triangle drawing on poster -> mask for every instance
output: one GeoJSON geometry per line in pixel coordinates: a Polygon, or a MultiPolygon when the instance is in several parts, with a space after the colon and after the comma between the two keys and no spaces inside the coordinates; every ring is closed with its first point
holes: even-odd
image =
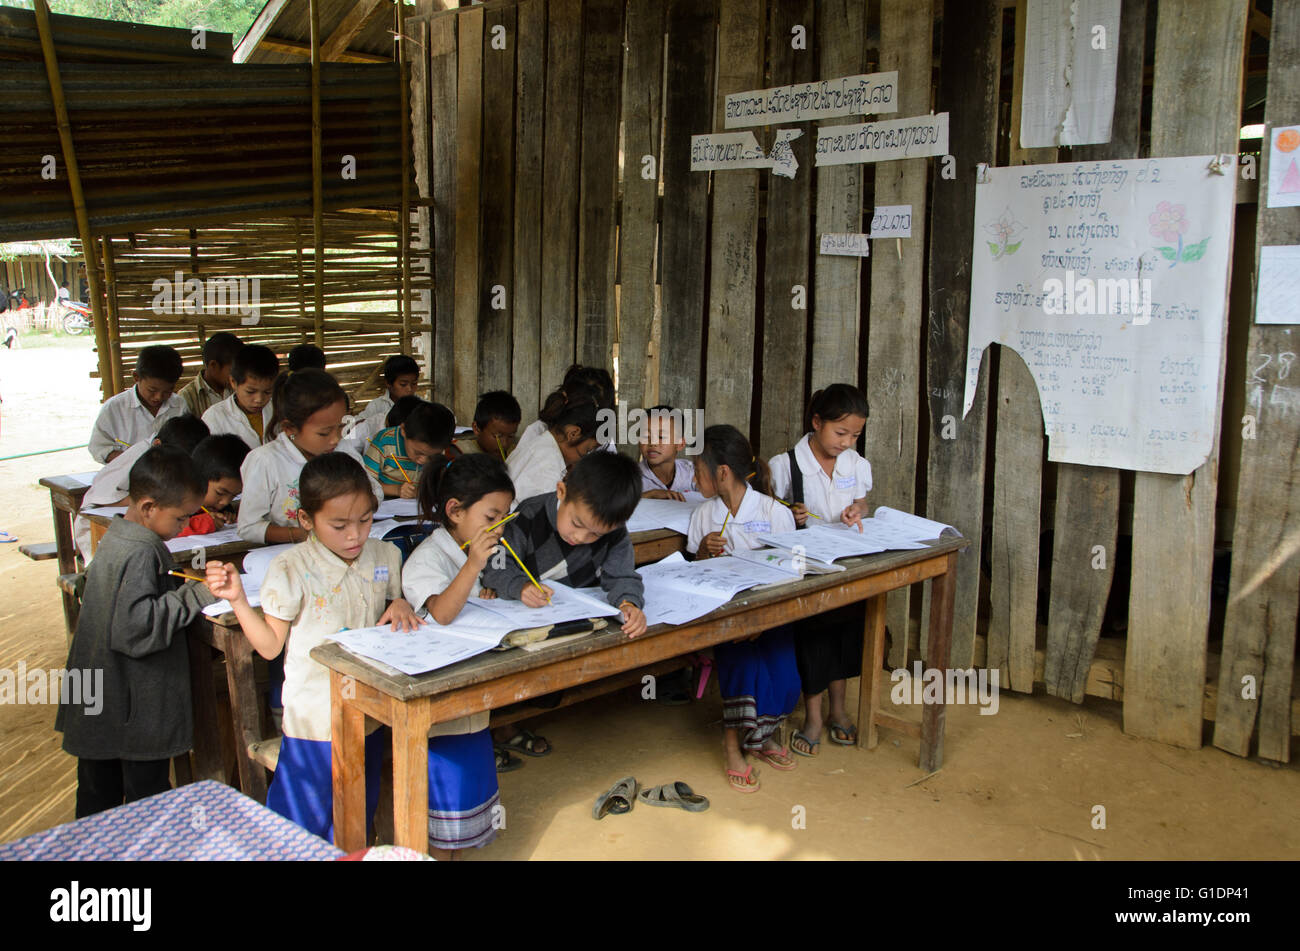
{"type": "Polygon", "coordinates": [[[1300,168],[1297,167],[1297,161],[1293,158],[1279,186],[1278,191],[1282,193],[1295,193],[1300,192],[1300,168]]]}

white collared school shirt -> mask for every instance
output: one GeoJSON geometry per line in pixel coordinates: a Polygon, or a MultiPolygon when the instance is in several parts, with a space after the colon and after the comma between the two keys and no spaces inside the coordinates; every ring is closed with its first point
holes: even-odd
{"type": "MultiPolygon", "coordinates": [[[[803,477],[804,503],[809,511],[832,523],[838,522],[844,509],[854,502],[864,498],[873,486],[870,463],[853,449],[847,449],[836,458],[832,473],[829,477],[814,456],[809,444],[811,434],[806,434],[795,446],[795,456],[803,477]]],[[[769,459],[774,495],[793,503],[789,459],[785,452],[769,459]]]]}
{"type": "MultiPolygon", "coordinates": [[[[426,601],[446,590],[467,562],[467,553],[459,547],[451,532],[444,527],[439,527],[418,546],[402,567],[402,595],[413,607],[421,618],[429,619],[426,601]]],[[[446,723],[435,725],[429,736],[477,732],[488,727],[489,713],[484,711],[446,723]]],[[[481,574],[471,592],[476,596],[482,589],[481,574]]]]}
{"type": "Polygon", "coordinates": [[[515,487],[515,497],[511,510],[525,499],[555,491],[557,483],[563,479],[567,472],[567,465],[557,442],[549,430],[544,428],[541,432],[527,433],[507,458],[507,469],[515,487]]]}
{"type": "Polygon", "coordinates": [[[666,486],[644,459],[639,460],[639,467],[642,479],[642,493],[655,490],[664,490],[684,493],[695,489],[694,480],[694,465],[690,462],[679,458],[674,460],[674,470],[672,484],[666,486]]]}
{"type": "Polygon", "coordinates": [[[88,445],[88,451],[97,462],[104,463],[111,452],[122,450],[152,436],[165,421],[188,412],[185,401],[174,392],[159,409],[157,415],[152,415],[139,398],[135,385],[110,398],[103,404],[93,426],[88,445]]]}
{"type": "MultiPolygon", "coordinates": [[[[120,500],[128,495],[130,469],[153,444],[153,436],[135,443],[97,472],[79,507],[81,509],[121,504],[120,500]]],[[[74,521],[74,542],[88,565],[91,559],[91,528],[89,519],[79,514],[74,521]]]]}
{"type": "MultiPolygon", "coordinates": [[[[258,435],[248,421],[247,415],[238,404],[233,393],[214,405],[203,414],[202,420],[209,427],[210,435],[233,434],[238,436],[252,449],[259,448],[266,440],[258,435]]],[[[263,434],[269,434],[272,427],[273,411],[273,404],[269,402],[262,409],[263,434]]]]}
{"type": "Polygon", "coordinates": [[[371,400],[357,417],[360,420],[368,420],[377,416],[382,420],[393,407],[394,401],[386,390],[382,395],[371,400]]]}
{"type": "Polygon", "coordinates": [[[690,517],[686,550],[691,553],[698,553],[702,539],[710,533],[721,530],[725,521],[726,528],[723,537],[732,548],[753,549],[765,546],[755,537],[762,534],[793,531],[796,527],[791,511],[769,496],[761,494],[747,485],[746,490],[735,515],[728,517],[728,509],[720,496],[709,499],[697,506],[690,517]]]}
{"type": "Polygon", "coordinates": [[[368,538],[360,554],[350,565],[333,553],[313,535],[271,561],[261,587],[261,605],[265,614],[292,623],[285,647],[284,713],[283,734],[306,740],[328,741],[331,737],[329,670],[310,657],[310,650],[341,630],[375,626],[389,601],[401,598],[401,556],[394,544],[368,538]]]}

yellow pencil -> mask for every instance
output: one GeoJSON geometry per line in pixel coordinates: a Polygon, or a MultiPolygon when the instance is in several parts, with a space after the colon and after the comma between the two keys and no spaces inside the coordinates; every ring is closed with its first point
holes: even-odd
{"type": "MultiPolygon", "coordinates": [[[[789,508],[793,509],[794,506],[790,503],[778,497],[774,497],[775,501],[789,508]]],[[[823,520],[821,516],[819,516],[808,510],[807,515],[811,517],[823,520]]]]}
{"type": "MultiPolygon", "coordinates": [[[[536,579],[527,568],[506,540],[502,538],[502,542],[533,584],[537,587],[539,591],[545,591],[536,579]]],[[[547,596],[547,604],[551,603],[551,597],[547,596]]]]}
{"type": "MultiPolygon", "coordinates": [[[[484,531],[490,531],[510,520],[517,516],[519,512],[515,512],[509,514],[503,518],[485,528],[484,531]]],[[[460,548],[465,549],[472,543],[472,539],[461,544],[460,548]]]]}
{"type": "Polygon", "coordinates": [[[206,582],[206,578],[193,575],[177,570],[169,570],[167,573],[171,575],[194,581],[202,582],[206,582]]]}
{"type": "Polygon", "coordinates": [[[403,477],[408,484],[412,481],[395,455],[390,452],[388,455],[390,459],[394,462],[403,476],[403,477]]]}
{"type": "Polygon", "coordinates": [[[202,511],[207,514],[212,515],[212,513],[203,506],[201,506],[201,511],[202,511]]]}
{"type": "Polygon", "coordinates": [[[506,455],[503,448],[499,435],[494,434],[494,437],[497,443],[500,454],[504,463],[506,460],[506,455]]]}

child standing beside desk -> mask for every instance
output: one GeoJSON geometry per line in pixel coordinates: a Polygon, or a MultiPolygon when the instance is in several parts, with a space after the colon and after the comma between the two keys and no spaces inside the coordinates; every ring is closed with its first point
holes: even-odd
{"type": "MultiPolygon", "coordinates": [[[[770,462],[774,494],[791,502],[795,522],[801,529],[811,516],[831,525],[836,522],[859,526],[866,513],[865,496],[872,486],[871,466],[854,448],[869,415],[867,400],[860,390],[848,384],[834,384],[813,394],[809,411],[810,431],[789,451],[773,457],[770,462]]],[[[794,732],[790,746],[802,756],[817,756],[823,726],[828,726],[832,743],[847,746],[857,743],[857,733],[845,704],[847,678],[860,675],[865,604],[858,602],[797,622],[796,658],[805,699],[805,722],[802,730],[794,732]],[[823,715],[822,693],[829,694],[829,711],[823,715]]]]}
{"type": "MultiPolygon", "coordinates": [[[[793,710],[799,698],[800,686],[791,625],[782,625],[747,639],[714,646],[714,656],[723,705],[725,774],[732,788],[745,793],[758,791],[759,783],[752,764],[746,765],[745,754],[760,756],[776,770],[791,770],[797,765],[777,739],[785,719],[793,710]]],[[[706,500],[692,512],[686,549],[698,558],[717,557],[729,547],[749,549],[761,547],[756,535],[795,530],[793,515],[770,496],[768,465],[756,459],[746,438],[731,425],[716,425],[705,428],[701,453],[695,459],[696,484],[706,500]]]]}
{"type": "MultiPolygon", "coordinates": [[[[333,807],[330,684],[329,670],[310,657],[310,650],[338,631],[392,622],[397,630],[412,631],[421,623],[402,596],[400,552],[390,543],[367,537],[377,505],[364,468],[346,453],[327,453],[313,458],[301,469],[298,517],[308,539],[273,560],[261,585],[262,615],[249,606],[236,570],[230,565],[209,561],[205,571],[216,596],[227,598],[252,646],[269,659],[286,650],[283,734],[278,764],[267,797],[267,807],[323,838],[333,839],[333,807]]],[[[447,844],[446,831],[466,821],[460,806],[466,801],[460,777],[483,774],[475,790],[493,787],[469,809],[474,821],[484,820],[479,835],[450,844],[457,848],[484,844],[493,837],[492,808],[498,800],[493,769],[461,769],[462,760],[473,764],[491,754],[485,733],[440,737],[429,744],[430,842],[447,844]]],[[[375,731],[366,739],[366,795],[368,823],[377,805],[385,734],[375,731]]]]}

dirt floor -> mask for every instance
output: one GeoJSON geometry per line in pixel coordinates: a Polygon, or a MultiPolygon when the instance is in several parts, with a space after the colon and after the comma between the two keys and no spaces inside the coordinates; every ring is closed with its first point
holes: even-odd
{"type": "MultiPolygon", "coordinates": [[[[731,792],[723,781],[718,696],[713,690],[700,702],[672,708],[626,692],[538,717],[529,724],[553,741],[555,752],[501,778],[506,827],[495,843],[469,859],[833,858],[1154,859],[1296,859],[1300,849],[1300,763],[1279,767],[1237,758],[1209,747],[1189,752],[1126,736],[1120,730],[1120,704],[1089,698],[1082,707],[1051,698],[1002,693],[997,715],[981,716],[975,706],[948,707],[944,769],[927,780],[917,768],[917,741],[884,733],[879,748],[869,752],[822,743],[821,755],[786,773],[760,767],[762,789],[752,796],[731,792]],[[610,784],[629,773],[647,786],[681,779],[713,801],[703,815],[645,807],[595,823],[590,817],[591,801],[610,784]],[[1105,829],[1093,828],[1097,805],[1104,807],[1105,829]]],[[[0,456],[85,442],[98,400],[89,341],[0,352],[0,456]]],[[[0,842],[72,819],[76,763],[60,750],[52,707],[0,706],[0,842]]],[[[67,651],[53,561],[30,562],[12,545],[0,545],[0,666],[61,667],[67,651]]],[[[0,463],[0,527],[27,541],[52,541],[48,494],[35,484],[38,477],[94,468],[84,449],[0,463]]],[[[899,715],[920,718],[916,707],[899,715]]]]}

